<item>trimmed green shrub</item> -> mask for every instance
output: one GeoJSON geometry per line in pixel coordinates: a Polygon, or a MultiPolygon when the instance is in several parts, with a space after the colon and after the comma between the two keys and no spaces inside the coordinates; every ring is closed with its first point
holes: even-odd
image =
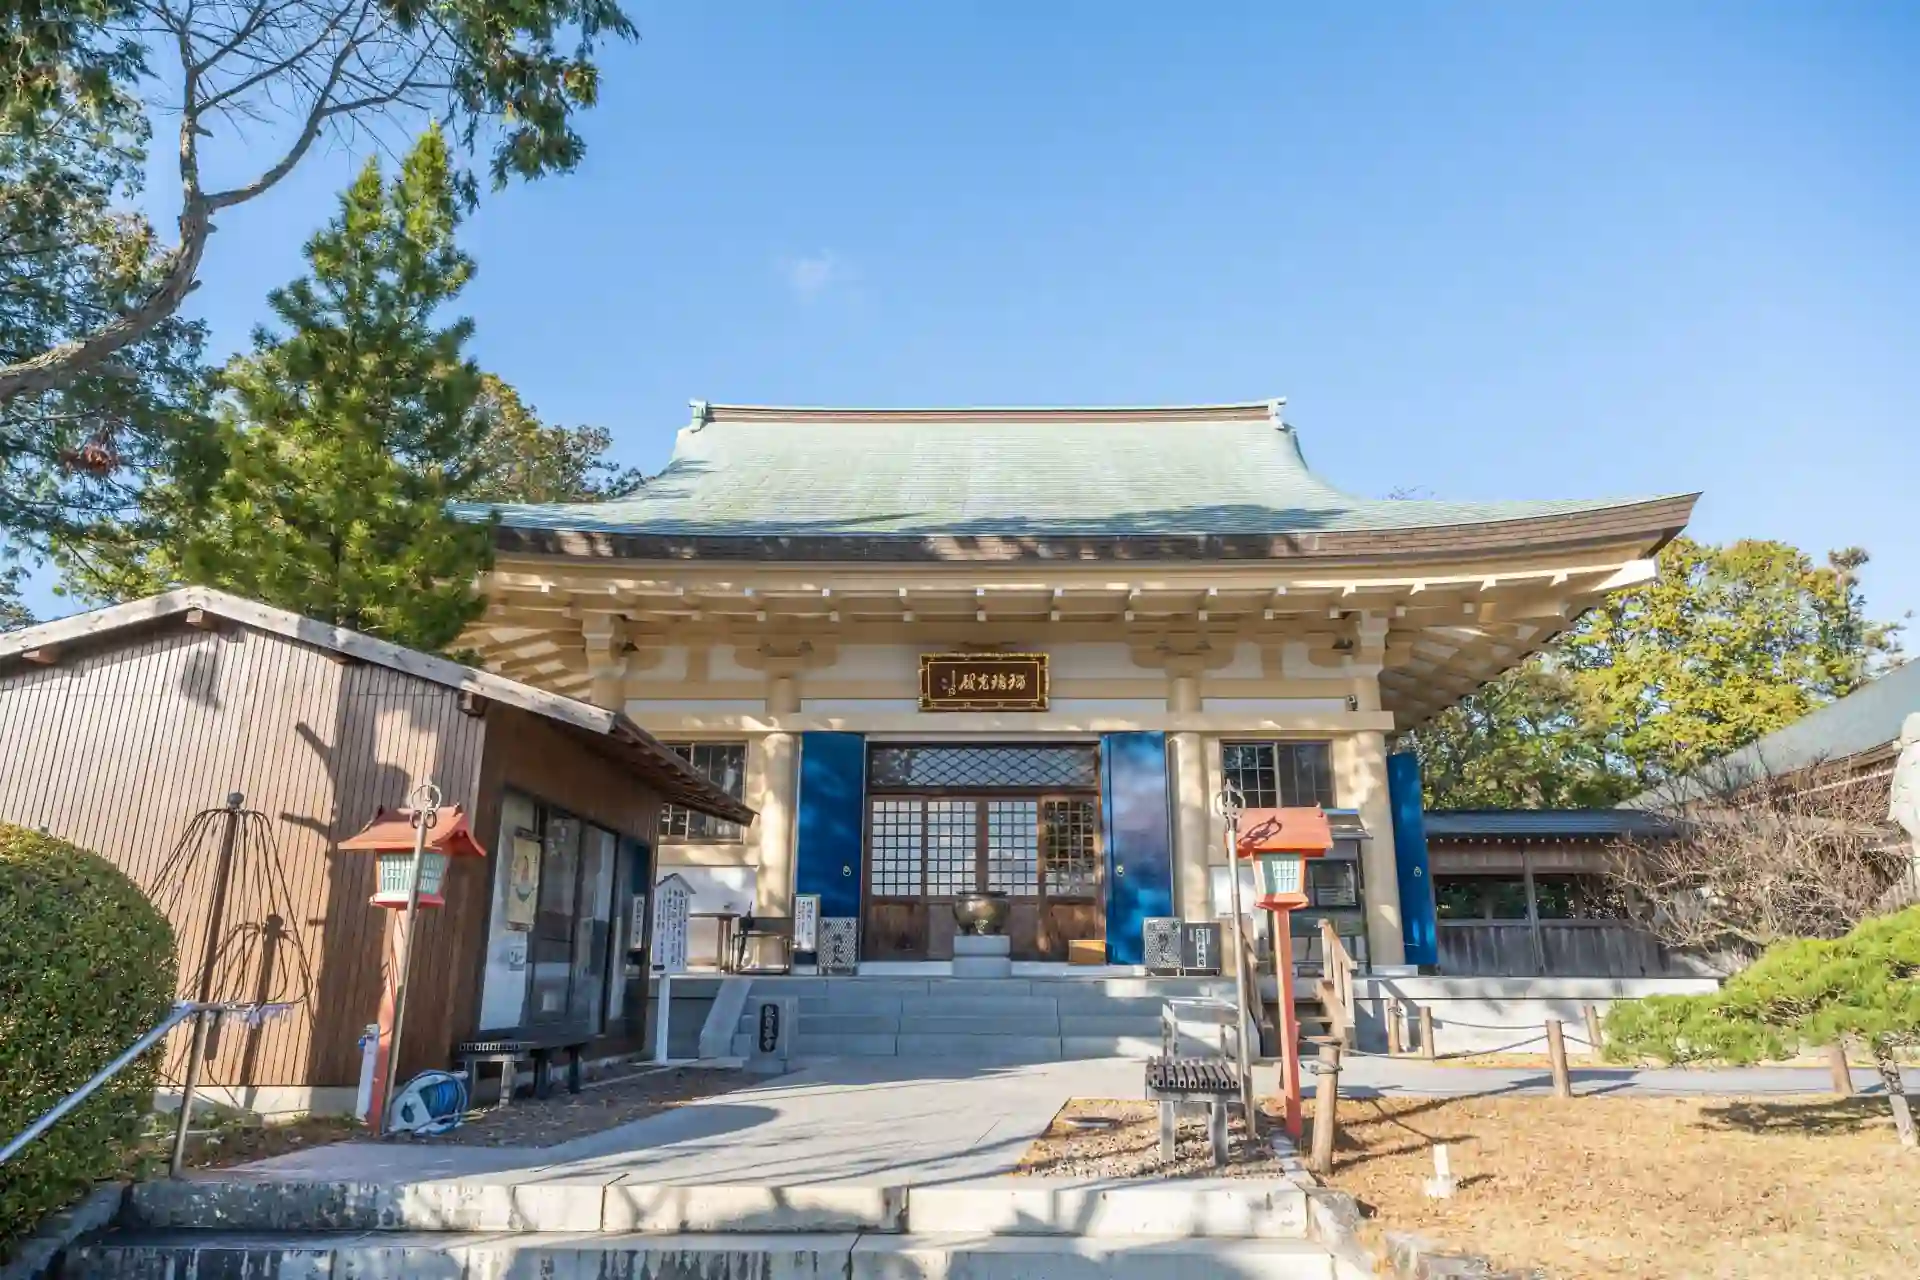
{"type": "Polygon", "coordinates": [[[1865,921],[1842,938],[1793,940],[1772,945],[1753,965],[1730,978],[1719,991],[1698,996],[1653,998],[1613,1005],[1606,1022],[1609,1058],[1655,1057],[1669,1062],[1721,1060],[1743,1063],[1782,1058],[1804,1048],[1850,1043],[1865,1046],[1881,1075],[1903,1144],[1920,1145],[1904,1094],[1898,1053],[1920,1042],[1920,906],[1865,921]]]}
{"type": "MultiPolygon", "coordinates": [[[[165,917],[127,876],[96,854],[38,832],[0,823],[0,1143],[9,1140],[163,1019],[174,999],[176,974],[173,933],[165,917]]],[[[0,1256],[46,1214],[78,1199],[98,1180],[115,1176],[126,1167],[151,1104],[157,1062],[148,1054],[0,1168],[0,1256]]]]}

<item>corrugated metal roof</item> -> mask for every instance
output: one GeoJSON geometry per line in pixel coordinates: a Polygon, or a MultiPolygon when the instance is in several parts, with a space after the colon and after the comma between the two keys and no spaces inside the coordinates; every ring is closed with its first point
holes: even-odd
{"type": "Polygon", "coordinates": [[[1485,839],[1516,838],[1612,840],[1630,836],[1659,836],[1671,831],[1671,823],[1660,815],[1636,809],[1518,810],[1451,810],[1427,811],[1423,818],[1428,839],[1485,839]]]}
{"type": "Polygon", "coordinates": [[[41,651],[54,658],[69,647],[86,647],[127,630],[148,627],[197,611],[370,663],[374,663],[447,688],[470,692],[557,722],[605,745],[670,801],[742,824],[753,822],[756,812],[735,799],[623,714],[259,602],[208,587],[188,587],[52,621],[0,635],[0,675],[41,651]]]}
{"type": "MultiPolygon", "coordinates": [[[[841,411],[699,406],[696,422],[680,432],[667,468],[631,497],[593,504],[514,505],[497,508],[506,527],[591,533],[721,537],[980,535],[1069,536],[1262,535],[1434,528],[1611,509],[1646,499],[1500,502],[1399,501],[1364,498],[1341,492],[1308,469],[1295,429],[1280,423],[1267,403],[1179,409],[841,411]]],[[[457,508],[478,518],[489,508],[457,508]]]]}

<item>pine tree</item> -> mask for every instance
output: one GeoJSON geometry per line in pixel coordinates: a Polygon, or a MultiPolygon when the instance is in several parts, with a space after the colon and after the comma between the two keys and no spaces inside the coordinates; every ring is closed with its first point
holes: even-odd
{"type": "Polygon", "coordinates": [[[446,141],[436,127],[419,140],[390,184],[371,160],[341,198],[339,213],[305,248],[310,273],[269,295],[281,332],[256,331],[253,351],[227,367],[221,434],[225,467],[204,500],[178,486],[160,486],[149,503],[168,530],[157,544],[67,562],[69,577],[84,594],[122,598],[182,581],[214,585],[332,623],[426,650],[443,650],[481,610],[475,579],[490,560],[490,530],[449,516],[445,506],[474,485],[486,422],[474,410],[482,375],[464,352],[472,321],[436,319],[470,279],[474,264],[454,243],[461,208],[446,141]]]}
{"type": "Polygon", "coordinates": [[[1920,906],[1868,920],[1842,938],[1792,940],[1773,945],[1754,965],[1731,977],[1720,991],[1696,996],[1657,997],[1614,1004],[1607,1017],[1608,1056],[1617,1060],[1648,1056],[1671,1062],[1720,1060],[1741,1063],[1783,1058],[1805,1047],[1851,1043],[1865,1047],[1882,1079],[1902,1146],[1920,1147],[1898,1056],[1920,1043],[1920,906]]]}

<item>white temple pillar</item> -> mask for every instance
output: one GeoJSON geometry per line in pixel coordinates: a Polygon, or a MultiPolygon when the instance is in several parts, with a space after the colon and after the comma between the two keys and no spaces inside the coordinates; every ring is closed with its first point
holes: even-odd
{"type": "Polygon", "coordinates": [[[1336,740],[1336,772],[1340,783],[1337,799],[1342,806],[1356,809],[1371,838],[1362,843],[1366,921],[1369,950],[1373,964],[1395,966],[1405,963],[1397,868],[1388,789],[1385,734],[1377,730],[1348,734],[1336,740]]]}

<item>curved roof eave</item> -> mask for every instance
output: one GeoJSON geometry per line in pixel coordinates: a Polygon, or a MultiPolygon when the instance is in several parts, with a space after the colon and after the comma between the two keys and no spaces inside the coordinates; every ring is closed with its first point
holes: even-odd
{"type": "Polygon", "coordinates": [[[1328,561],[1397,561],[1490,556],[1632,542],[1651,556],[1684,529],[1699,493],[1687,493],[1589,509],[1501,519],[1377,529],[1254,532],[932,531],[913,533],[864,533],[847,531],[736,533],[663,532],[560,522],[537,526],[500,522],[495,531],[496,548],[507,553],[652,560],[921,562],[928,561],[1067,561],[1308,559],[1328,561]]]}

